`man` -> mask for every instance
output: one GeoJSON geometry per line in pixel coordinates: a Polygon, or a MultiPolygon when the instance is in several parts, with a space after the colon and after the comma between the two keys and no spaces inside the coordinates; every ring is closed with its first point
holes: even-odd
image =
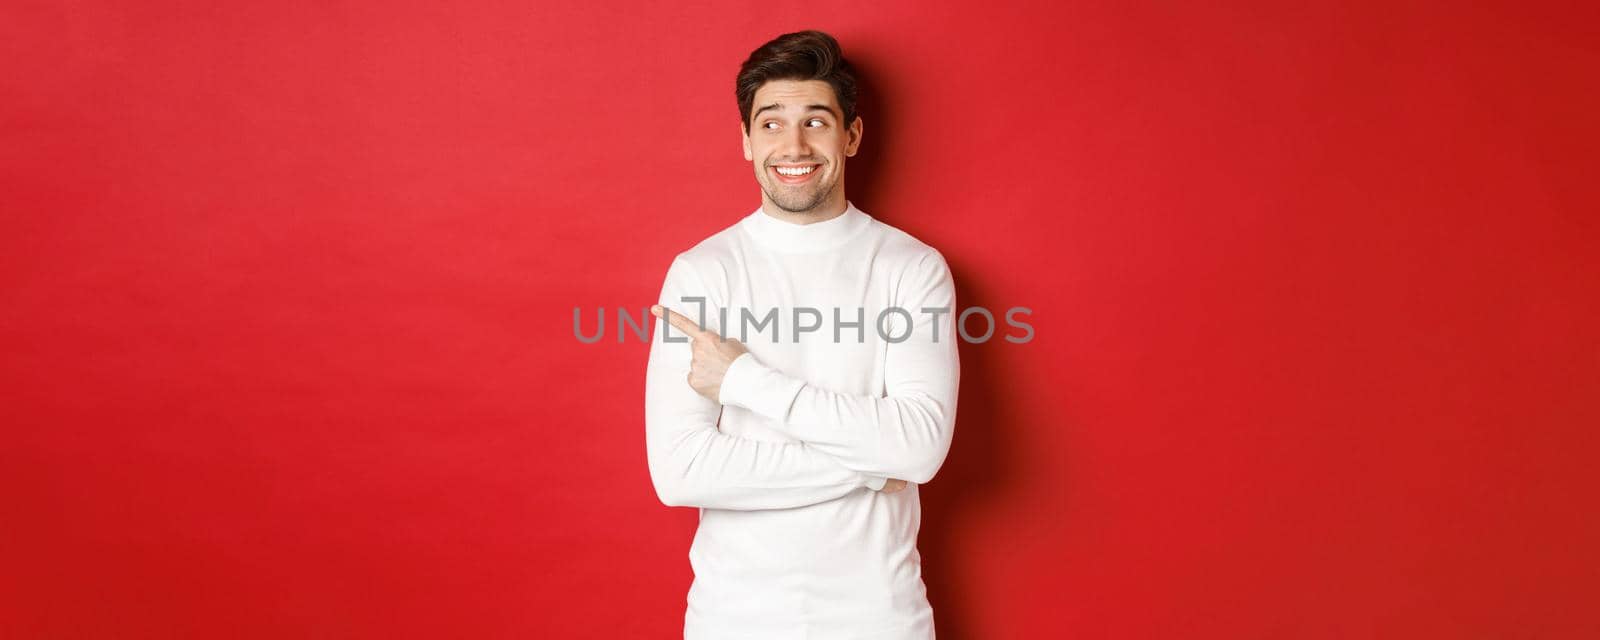
{"type": "Polygon", "coordinates": [[[952,278],[940,252],[857,209],[845,196],[845,159],[855,155],[862,136],[853,72],[832,36],[807,30],[781,36],[753,51],[736,80],[745,158],[751,160],[762,195],[761,208],[677,256],[666,272],[647,369],[646,409],[647,457],[656,493],[668,505],[700,507],[700,522],[688,555],[696,577],[687,595],[685,639],[925,640],[935,636],[916,543],[920,522],[919,484],[928,482],[943,463],[951,443],[959,378],[952,278]]]}

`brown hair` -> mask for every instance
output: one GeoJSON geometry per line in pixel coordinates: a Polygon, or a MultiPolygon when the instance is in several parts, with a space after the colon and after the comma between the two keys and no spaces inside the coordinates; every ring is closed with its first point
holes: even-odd
{"type": "Polygon", "coordinates": [[[844,57],[837,41],[829,34],[814,29],[781,35],[754,50],[741,66],[736,81],[736,94],[743,127],[748,133],[755,92],[767,82],[777,80],[823,80],[832,87],[843,116],[842,126],[848,127],[856,119],[857,81],[853,67],[844,57]]]}

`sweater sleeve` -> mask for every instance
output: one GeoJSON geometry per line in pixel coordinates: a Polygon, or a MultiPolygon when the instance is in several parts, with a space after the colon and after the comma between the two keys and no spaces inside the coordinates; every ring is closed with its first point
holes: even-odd
{"type": "MultiPolygon", "coordinates": [[[[837,499],[863,487],[881,489],[885,481],[850,469],[817,448],[802,442],[765,442],[722,433],[717,427],[722,407],[717,402],[699,395],[687,382],[692,354],[687,338],[675,332],[666,342],[665,321],[656,322],[647,367],[645,405],[647,458],[651,478],[658,497],[666,505],[741,510],[791,508],[837,499]]],[[[710,296],[689,265],[679,258],[670,266],[658,304],[682,311],[682,296],[710,296]]]]}
{"type": "MultiPolygon", "coordinates": [[[[893,305],[908,313],[910,332],[903,341],[888,340],[884,394],[879,396],[838,393],[790,376],[757,360],[752,353],[739,356],[727,371],[719,396],[722,403],[740,406],[773,419],[779,430],[828,454],[850,468],[867,474],[904,479],[919,484],[929,482],[946,459],[953,435],[959,375],[954,288],[949,268],[937,251],[930,252],[902,283],[893,305]]],[[[888,336],[898,339],[904,331],[894,331],[888,336]]]]}

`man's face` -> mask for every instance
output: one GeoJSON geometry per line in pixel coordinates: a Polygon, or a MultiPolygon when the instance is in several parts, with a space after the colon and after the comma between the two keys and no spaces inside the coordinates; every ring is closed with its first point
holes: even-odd
{"type": "Polygon", "coordinates": [[[744,158],[753,162],[755,173],[767,201],[786,211],[794,213],[824,212],[844,206],[843,183],[845,158],[855,154],[860,141],[862,125],[859,116],[847,126],[841,123],[842,113],[831,86],[822,80],[777,80],[766,83],[756,91],[751,108],[752,116],[748,131],[743,134],[744,158]]]}

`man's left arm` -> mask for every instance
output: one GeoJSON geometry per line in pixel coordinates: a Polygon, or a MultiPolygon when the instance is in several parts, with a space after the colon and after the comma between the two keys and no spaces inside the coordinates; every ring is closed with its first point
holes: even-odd
{"type": "Polygon", "coordinates": [[[953,437],[959,374],[953,279],[941,254],[931,251],[903,281],[895,304],[909,316],[910,333],[904,340],[887,344],[885,396],[861,395],[828,391],[764,365],[750,353],[739,355],[728,367],[717,398],[724,404],[737,405],[773,419],[779,430],[837,459],[843,466],[865,474],[898,478],[921,484],[930,481],[945,460],[953,437]]]}

